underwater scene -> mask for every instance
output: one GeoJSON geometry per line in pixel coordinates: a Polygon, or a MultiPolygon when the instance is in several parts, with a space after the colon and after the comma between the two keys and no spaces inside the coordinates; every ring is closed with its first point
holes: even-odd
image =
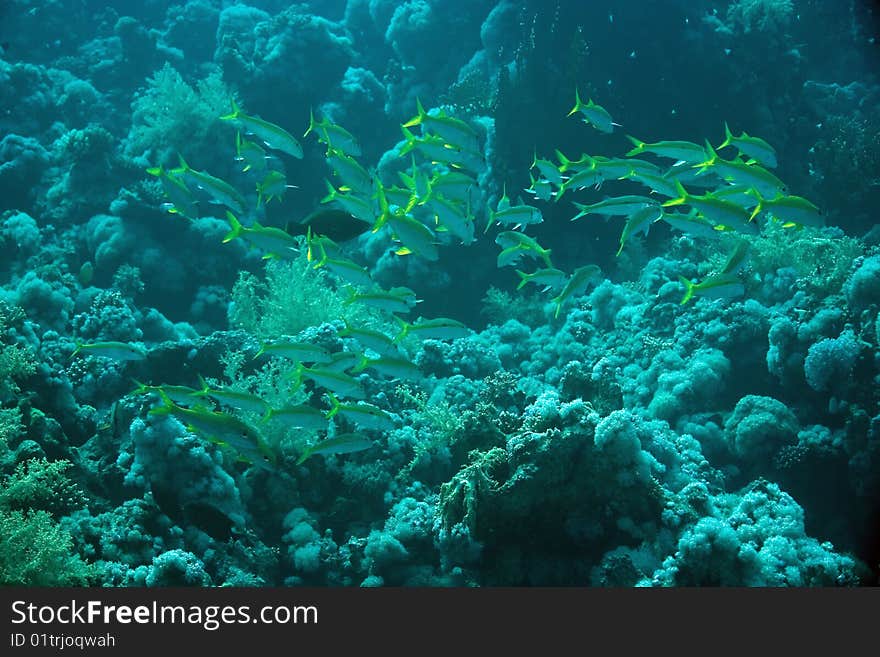
{"type": "Polygon", "coordinates": [[[872,586],[880,579],[880,20],[868,0],[448,0],[182,1],[3,0],[0,4],[0,584],[34,586],[658,586],[872,586]]]}

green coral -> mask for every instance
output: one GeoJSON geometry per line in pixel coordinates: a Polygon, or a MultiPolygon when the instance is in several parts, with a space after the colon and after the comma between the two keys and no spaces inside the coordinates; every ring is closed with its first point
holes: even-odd
{"type": "Polygon", "coordinates": [[[321,269],[315,270],[303,252],[297,259],[289,261],[269,261],[266,266],[264,280],[249,272],[241,272],[232,290],[232,305],[230,311],[230,322],[262,340],[269,340],[284,335],[295,335],[306,328],[345,318],[351,325],[366,326],[375,325],[378,320],[361,304],[345,304],[343,295],[334,286],[330,278],[321,269]]]}
{"type": "Polygon", "coordinates": [[[501,325],[511,319],[515,319],[531,327],[542,325],[546,320],[544,309],[545,301],[541,297],[531,294],[513,294],[490,285],[482,301],[481,313],[491,323],[501,325]]]}
{"type": "Polygon", "coordinates": [[[85,506],[85,496],[81,488],[67,477],[66,471],[73,465],[65,459],[51,462],[44,458],[40,459],[34,458],[17,466],[13,474],[8,476],[0,488],[0,508],[15,510],[36,509],[50,512],[53,516],[58,517],[78,508],[85,506]]]}
{"type": "Polygon", "coordinates": [[[226,138],[219,117],[229,111],[231,95],[219,72],[213,72],[192,86],[185,81],[178,71],[167,63],[148,80],[148,85],[132,103],[132,125],[126,148],[127,154],[135,157],[154,150],[154,161],[168,162],[178,144],[186,144],[189,151],[198,151],[203,148],[210,150],[213,143],[226,138]]]}
{"type": "Polygon", "coordinates": [[[96,567],[85,562],[73,550],[73,540],[70,534],[58,524],[46,510],[28,511],[0,511],[0,585],[39,586],[68,586],[87,585],[97,579],[99,574],[96,567]]]}
{"type": "Polygon", "coordinates": [[[769,222],[760,236],[752,238],[749,261],[753,270],[760,274],[766,274],[781,268],[792,268],[797,272],[804,287],[820,296],[827,296],[839,293],[850,272],[854,260],[864,254],[864,246],[858,239],[838,234],[833,234],[826,229],[803,228],[799,230],[785,229],[777,222],[769,222]]]}
{"type": "Polygon", "coordinates": [[[753,32],[766,33],[776,33],[783,32],[791,23],[795,13],[794,7],[791,0],[738,0],[729,5],[726,14],[726,23],[737,34],[749,34],[753,32]]]}

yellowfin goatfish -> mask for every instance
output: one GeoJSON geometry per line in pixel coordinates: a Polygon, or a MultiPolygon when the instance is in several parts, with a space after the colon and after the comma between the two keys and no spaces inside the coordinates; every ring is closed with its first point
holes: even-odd
{"type": "Polygon", "coordinates": [[[307,368],[301,364],[299,364],[295,373],[296,378],[301,381],[301,377],[306,377],[312,381],[317,385],[335,393],[339,395],[356,399],[363,399],[365,396],[365,392],[359,381],[351,376],[344,373],[326,369],[307,368]]]}
{"type": "Polygon", "coordinates": [[[402,156],[416,149],[430,161],[444,163],[454,167],[464,168],[474,171],[479,170],[485,163],[483,155],[479,152],[463,148],[457,145],[449,143],[446,139],[438,135],[430,134],[417,137],[405,127],[401,127],[404,137],[404,144],[398,152],[402,156]]]}
{"type": "Polygon", "coordinates": [[[527,273],[520,270],[515,270],[521,280],[517,287],[517,291],[529,283],[533,283],[540,286],[544,286],[542,291],[546,291],[559,288],[563,286],[566,280],[567,276],[563,271],[553,268],[543,268],[531,273],[527,273]]]}
{"type": "Polygon", "coordinates": [[[320,121],[316,121],[312,110],[310,108],[310,116],[309,125],[303,137],[307,136],[312,132],[316,133],[320,141],[326,144],[328,148],[335,148],[351,156],[359,157],[362,154],[360,145],[355,137],[348,131],[342,127],[331,122],[326,118],[320,121]]]}
{"type": "Polygon", "coordinates": [[[588,214],[597,214],[609,216],[626,216],[650,206],[659,206],[656,200],[644,196],[628,195],[629,196],[614,197],[608,198],[593,204],[585,204],[573,202],[575,206],[579,209],[579,213],[571,218],[572,222],[588,214]]]}
{"type": "Polygon", "coordinates": [[[683,276],[679,276],[679,280],[685,285],[686,291],[680,304],[684,305],[695,296],[702,296],[715,299],[740,296],[744,293],[745,289],[743,284],[736,275],[721,273],[707,278],[699,283],[694,283],[683,276]]]}
{"type": "Polygon", "coordinates": [[[344,304],[348,305],[357,302],[382,310],[397,313],[405,313],[409,312],[416,301],[414,296],[398,293],[393,290],[389,291],[379,290],[358,293],[348,288],[348,297],[344,300],[344,304]]]}
{"type": "Polygon", "coordinates": [[[322,244],[321,249],[322,257],[314,264],[313,268],[317,269],[321,267],[325,267],[342,279],[354,285],[365,287],[371,287],[373,283],[368,270],[349,259],[343,258],[330,258],[322,244]]]}
{"type": "Polygon", "coordinates": [[[342,351],[331,354],[331,360],[321,365],[325,369],[339,372],[343,372],[352,368],[358,363],[363,354],[358,352],[350,351],[342,351]]]}
{"type": "Polygon", "coordinates": [[[241,133],[236,131],[236,141],[235,139],[236,153],[235,160],[244,163],[243,173],[253,169],[256,172],[264,172],[267,168],[267,161],[270,159],[265,150],[255,142],[242,138],[241,133]]]}
{"type": "Polygon", "coordinates": [[[463,121],[440,112],[433,114],[427,113],[417,97],[417,116],[403,124],[404,128],[420,125],[423,131],[434,133],[450,143],[467,151],[479,151],[478,133],[469,125],[463,121]]]}
{"type": "Polygon", "coordinates": [[[296,462],[296,465],[300,465],[313,455],[325,455],[344,454],[357,452],[365,450],[373,446],[373,442],[362,436],[355,434],[344,434],[331,438],[327,438],[307,448],[296,462]]]}
{"type": "Polygon", "coordinates": [[[227,388],[212,388],[200,374],[199,381],[203,388],[194,394],[195,397],[209,397],[221,404],[246,412],[264,414],[269,410],[269,404],[264,400],[258,396],[248,392],[238,391],[227,388]]]}
{"type": "Polygon", "coordinates": [[[727,123],[724,122],[725,140],[717,147],[717,151],[731,145],[737,148],[739,152],[767,167],[773,168],[777,168],[777,157],[775,149],[767,142],[761,138],[749,136],[744,130],[739,136],[734,136],[731,132],[727,123]]]}
{"type": "Polygon", "coordinates": [[[674,213],[664,212],[661,218],[663,221],[675,229],[688,234],[705,237],[714,237],[717,233],[712,222],[699,214],[696,210],[692,209],[689,213],[673,212],[674,213]]]}
{"type": "Polygon", "coordinates": [[[537,157],[537,151],[534,151],[533,160],[530,166],[530,169],[538,168],[539,176],[541,176],[547,181],[558,186],[563,183],[563,172],[554,164],[550,160],[542,159],[537,157]]]}
{"type": "Polygon", "coordinates": [[[587,288],[593,279],[597,278],[601,273],[600,267],[593,265],[587,265],[576,269],[566,283],[559,295],[552,299],[556,306],[554,317],[558,318],[563,304],[569,299],[574,296],[583,293],[587,288]]]}
{"type": "Polygon", "coordinates": [[[550,258],[551,249],[542,247],[535,239],[521,232],[515,231],[503,231],[497,235],[495,241],[502,249],[506,250],[515,247],[534,252],[537,256],[541,258],[547,267],[551,269],[552,265],[550,258]]]}
{"type": "Polygon", "coordinates": [[[324,412],[313,407],[303,404],[285,406],[277,409],[271,408],[262,418],[261,423],[265,423],[273,421],[283,424],[290,428],[294,428],[314,430],[326,429],[328,424],[324,412]]]}
{"type": "Polygon", "coordinates": [[[450,233],[460,239],[463,244],[468,245],[475,241],[474,233],[475,231],[473,218],[470,214],[470,207],[463,207],[441,196],[432,193],[426,204],[434,214],[434,218],[439,227],[445,228],[450,233]]]}
{"type": "Polygon", "coordinates": [[[501,251],[497,258],[497,267],[502,268],[508,266],[517,266],[522,257],[531,257],[536,258],[541,257],[541,254],[523,245],[518,244],[506,248],[501,251]]]}
{"type": "Polygon", "coordinates": [[[496,211],[489,211],[489,220],[486,231],[494,223],[499,225],[512,226],[516,229],[521,226],[537,224],[543,222],[543,216],[541,210],[536,207],[524,203],[519,198],[517,204],[497,209],[496,211]]]}
{"type": "Polygon", "coordinates": [[[380,184],[378,188],[378,200],[381,213],[372,231],[377,232],[381,226],[388,223],[396,239],[404,245],[395,252],[399,255],[405,255],[409,253],[414,253],[432,261],[439,259],[439,252],[437,248],[434,233],[426,226],[408,213],[408,208],[390,207],[384,192],[384,187],[380,184]]]}
{"type": "Polygon", "coordinates": [[[197,187],[205,192],[217,203],[225,205],[239,213],[243,212],[246,206],[246,200],[236,189],[221,179],[204,172],[192,169],[180,154],[179,157],[180,167],[171,171],[170,174],[180,175],[188,185],[197,187]]]}
{"type": "Polygon", "coordinates": [[[381,355],[385,355],[398,353],[398,349],[393,340],[384,334],[374,330],[351,326],[347,320],[343,320],[345,323],[345,329],[338,331],[338,336],[353,338],[363,347],[371,350],[381,355]]]}
{"type": "Polygon", "coordinates": [[[329,362],[331,356],[329,352],[322,346],[282,339],[278,339],[274,341],[262,344],[260,349],[254,357],[256,358],[263,355],[282,357],[298,362],[315,363],[320,363],[329,362]]]}
{"type": "Polygon", "coordinates": [[[231,229],[222,240],[225,244],[236,238],[242,238],[252,246],[266,252],[263,258],[289,258],[299,252],[300,243],[298,239],[282,229],[275,227],[265,227],[256,222],[250,227],[244,227],[232,213],[227,210],[226,217],[231,229]]]}
{"type": "Polygon", "coordinates": [[[263,179],[256,184],[258,195],[257,207],[276,199],[280,199],[287,189],[295,189],[299,187],[292,185],[288,185],[285,175],[279,171],[273,170],[267,172],[263,179]]]}
{"type": "Polygon", "coordinates": [[[388,224],[397,240],[401,242],[403,247],[396,250],[397,255],[405,255],[409,253],[413,253],[431,261],[439,260],[439,252],[437,248],[435,235],[429,228],[409,214],[401,212],[392,212],[387,219],[388,224]]]}
{"type": "Polygon", "coordinates": [[[334,395],[328,393],[328,397],[331,403],[331,408],[325,416],[328,420],[338,415],[356,423],[360,428],[379,430],[389,430],[394,428],[394,421],[387,412],[374,405],[363,402],[352,404],[341,403],[334,395]]]}
{"type": "Polygon", "coordinates": [[[374,177],[352,157],[341,150],[330,147],[325,156],[327,163],[342,183],[341,190],[346,191],[353,191],[368,197],[374,193],[374,177]]]}
{"type": "Polygon", "coordinates": [[[771,198],[787,192],[787,186],[774,174],[760,166],[755,164],[748,164],[738,159],[726,160],[722,158],[707,143],[708,159],[693,166],[701,171],[708,169],[724,180],[737,185],[742,185],[756,189],[765,198],[771,198]]]}
{"type": "Polygon", "coordinates": [[[613,121],[609,112],[599,105],[595,104],[590,98],[586,104],[580,99],[578,90],[576,88],[576,101],[574,106],[567,116],[571,116],[579,111],[583,116],[583,120],[601,132],[606,133],[612,133],[615,126],[621,126],[613,121]]]}
{"type": "Polygon", "coordinates": [[[241,111],[234,99],[231,99],[232,113],[218,117],[222,120],[235,120],[248,132],[255,135],[271,149],[280,151],[300,160],[303,156],[302,146],[291,134],[276,124],[264,120],[258,117],[247,115],[241,111]]]}
{"type": "Polygon", "coordinates": [[[370,199],[351,193],[344,193],[334,188],[329,181],[325,181],[328,193],[321,201],[321,203],[328,203],[333,202],[337,203],[348,212],[357,218],[369,223],[372,223],[376,217],[376,208],[374,203],[370,199]]]}
{"type": "Polygon", "coordinates": [[[432,194],[438,194],[447,199],[461,203],[474,202],[478,196],[479,192],[476,180],[471,176],[458,171],[448,171],[444,172],[438,172],[429,180],[429,187],[432,194]]]}
{"type": "Polygon", "coordinates": [[[387,356],[374,359],[365,356],[361,360],[359,364],[352,370],[357,373],[361,372],[368,368],[372,369],[379,373],[392,379],[417,380],[421,379],[422,375],[417,366],[406,359],[387,356]]]}
{"type": "Polygon", "coordinates": [[[723,274],[731,274],[741,269],[746,262],[750,247],[750,243],[745,240],[739,240],[729,256],[725,264],[720,273],[723,274]]]}
{"type": "Polygon", "coordinates": [[[141,394],[148,394],[165,395],[174,401],[175,403],[184,405],[191,404],[197,399],[196,395],[201,391],[187,386],[173,385],[160,385],[156,386],[146,384],[134,379],[137,388],[128,393],[132,395],[141,394]]]}
{"type": "Polygon", "coordinates": [[[180,407],[167,396],[160,392],[163,404],[151,409],[148,413],[158,415],[169,415],[180,421],[188,430],[201,435],[210,441],[231,448],[251,463],[262,465],[275,462],[275,455],[260,434],[249,424],[230,414],[208,410],[203,407],[198,407],[191,409],[180,407]]]}
{"type": "Polygon", "coordinates": [[[651,153],[658,156],[694,164],[702,162],[706,159],[706,151],[702,146],[688,141],[663,141],[652,143],[646,143],[627,134],[628,139],[636,146],[625,155],[629,157],[647,153],[651,153]]]}
{"type": "Polygon", "coordinates": [[[119,361],[140,361],[146,359],[147,353],[143,348],[133,344],[123,342],[111,341],[89,343],[88,344],[78,343],[75,350],[71,355],[71,358],[80,354],[106,358],[119,361]]]}
{"type": "Polygon", "coordinates": [[[553,187],[553,183],[546,179],[540,176],[536,179],[529,171],[530,186],[522,190],[543,201],[550,201],[555,194],[553,187]]]}
{"type": "Polygon", "coordinates": [[[176,175],[170,175],[162,166],[147,168],[147,173],[158,177],[166,197],[168,198],[171,204],[169,211],[190,219],[198,217],[197,203],[192,193],[180,177],[176,175]]]}
{"type": "Polygon", "coordinates": [[[823,213],[815,204],[800,196],[779,196],[770,200],[764,199],[756,192],[758,202],[752,214],[752,219],[763,211],[785,225],[800,225],[814,227],[823,227],[825,223],[823,213]]]}
{"type": "Polygon", "coordinates": [[[663,214],[663,209],[658,206],[646,206],[641,209],[636,211],[630,215],[622,231],[620,239],[619,248],[616,253],[616,257],[620,255],[627,240],[631,236],[643,232],[647,235],[651,224],[661,218],[663,214]]]}
{"type": "Polygon", "coordinates": [[[435,318],[431,319],[419,318],[413,323],[409,323],[399,318],[394,317],[401,329],[393,341],[397,343],[401,341],[408,335],[415,335],[422,339],[451,340],[469,336],[473,332],[467,326],[456,320],[448,318],[435,318]]]}
{"type": "Polygon", "coordinates": [[[676,181],[676,186],[679,194],[677,198],[671,199],[663,203],[662,207],[669,207],[683,204],[687,204],[711,221],[717,225],[731,228],[745,232],[756,233],[758,228],[751,222],[748,211],[733,202],[717,198],[710,193],[703,195],[693,195],[688,193],[680,183],[676,181]]]}

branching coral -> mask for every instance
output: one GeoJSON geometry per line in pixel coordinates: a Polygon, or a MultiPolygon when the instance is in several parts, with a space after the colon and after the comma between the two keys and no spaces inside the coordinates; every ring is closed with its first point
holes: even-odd
{"type": "Polygon", "coordinates": [[[138,156],[152,151],[152,161],[170,163],[173,150],[181,144],[187,144],[189,150],[194,151],[207,147],[221,134],[219,117],[228,111],[230,106],[230,94],[219,73],[213,73],[200,80],[192,87],[168,62],[148,80],[148,85],[132,104],[133,116],[126,151],[130,156],[138,156]]]}

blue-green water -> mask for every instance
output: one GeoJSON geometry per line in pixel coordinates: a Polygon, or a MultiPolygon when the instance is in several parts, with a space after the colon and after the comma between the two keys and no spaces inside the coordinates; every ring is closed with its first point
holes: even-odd
{"type": "Polygon", "coordinates": [[[0,2],[0,579],[4,584],[424,586],[876,586],[880,569],[880,117],[876,18],[872,3],[775,0],[611,2],[409,1],[116,3],[0,2]]]}

